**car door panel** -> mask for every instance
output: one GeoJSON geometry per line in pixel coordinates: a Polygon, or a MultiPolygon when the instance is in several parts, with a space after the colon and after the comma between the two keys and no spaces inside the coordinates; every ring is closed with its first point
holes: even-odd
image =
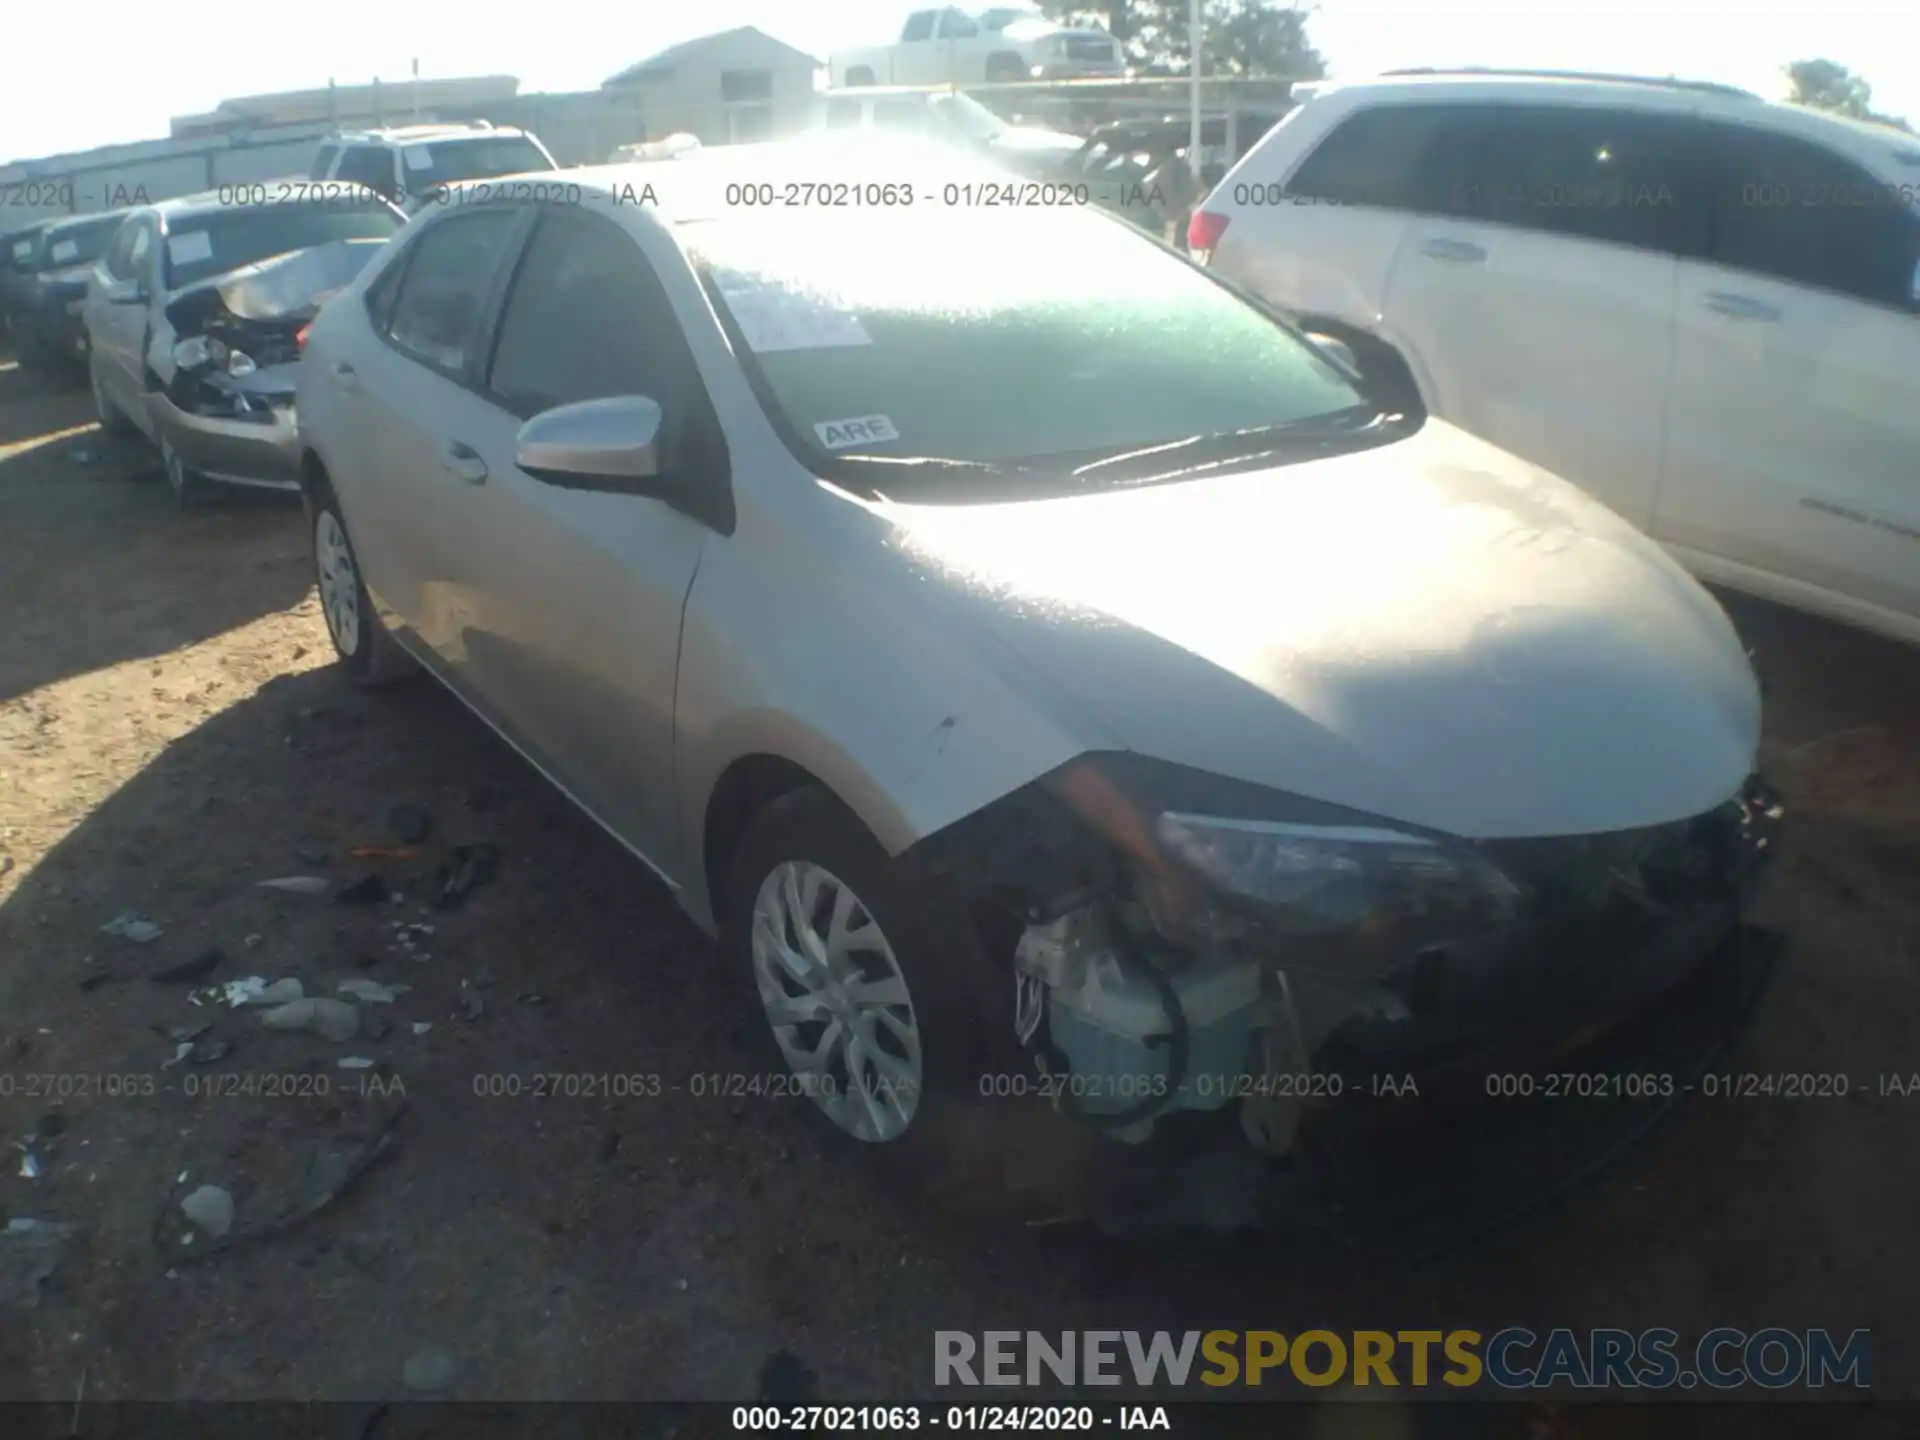
{"type": "Polygon", "coordinates": [[[1743,566],[1920,618],[1920,318],[1912,302],[1914,265],[1920,261],[1920,219],[1893,209],[1816,203],[1836,193],[1863,193],[1871,180],[1838,155],[1824,159],[1806,142],[1729,129],[1715,132],[1722,145],[1713,256],[1683,262],[1679,274],[1674,382],[1685,403],[1675,414],[1656,530],[1661,539],[1743,566]]]}
{"type": "MultiPolygon", "coordinates": [[[[694,403],[692,367],[665,295],[639,244],[610,221],[582,215],[548,214],[534,232],[502,308],[487,396],[472,395],[451,438],[477,451],[489,475],[458,503],[459,590],[466,605],[463,644],[475,690],[524,748],[608,825],[665,871],[673,869],[678,833],[672,788],[674,691],[683,606],[711,530],[655,498],[572,489],[529,476],[517,464],[517,434],[523,419],[559,404],[617,394],[646,393],[674,412],[694,403]]],[[[662,463],[675,463],[677,426],[669,422],[662,463]]]]}
{"type": "Polygon", "coordinates": [[[1705,212],[1700,183],[1668,127],[1681,122],[1592,107],[1557,106],[1550,112],[1494,107],[1495,122],[1463,216],[1414,218],[1394,260],[1384,303],[1386,337],[1419,361],[1436,414],[1573,482],[1639,526],[1651,522],[1659,491],[1671,365],[1670,332],[1685,227],[1705,212]]]}
{"type": "Polygon", "coordinates": [[[472,428],[478,402],[470,387],[482,341],[485,318],[527,227],[527,216],[503,207],[447,214],[418,236],[398,263],[404,265],[381,338],[333,361],[348,368],[326,376],[334,401],[352,418],[353,459],[367,478],[343,495],[368,584],[378,604],[432,656],[456,685],[471,683],[464,638],[471,604],[459,584],[462,503],[471,485],[451,468],[441,446],[472,428]]]}

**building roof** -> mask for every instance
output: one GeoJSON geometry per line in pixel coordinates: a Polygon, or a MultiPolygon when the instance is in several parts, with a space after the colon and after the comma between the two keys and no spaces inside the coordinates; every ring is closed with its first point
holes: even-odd
{"type": "Polygon", "coordinates": [[[795,61],[817,68],[821,63],[817,58],[769,35],[753,26],[740,26],[732,29],[694,38],[671,46],[619,72],[603,83],[603,87],[616,87],[671,73],[680,62],[710,47],[737,43],[748,39],[781,52],[795,61]]]}

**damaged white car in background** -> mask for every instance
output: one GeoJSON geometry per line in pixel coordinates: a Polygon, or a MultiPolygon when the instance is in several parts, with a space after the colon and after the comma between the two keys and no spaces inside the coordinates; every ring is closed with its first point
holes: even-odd
{"type": "MultiPolygon", "coordinates": [[[[796,173],[857,187],[905,172],[953,187],[998,179],[911,145],[733,146],[655,165],[573,172],[583,204],[497,203],[422,219],[314,323],[299,391],[319,591],[342,664],[368,682],[423,664],[669,882],[690,917],[723,940],[770,1057],[833,1128],[886,1154],[941,1143],[940,1112],[1050,1100],[1158,1176],[1200,1154],[1230,1156],[1243,1218],[1274,1215],[1280,1175],[1368,1173],[1366,1156],[1421,1154],[1387,1119],[1452,1147],[1412,1166],[1426,1178],[1479,1162],[1438,1105],[1491,1074],[1600,1064],[1595,1046],[1640,1046],[1606,1063],[1674,1077],[1730,1040],[1767,971],[1734,940],[1779,810],[1754,774],[1761,708],[1752,669],[1725,614],[1663,551],[1572,486],[1436,420],[1400,410],[1298,332],[1115,217],[1081,211],[900,208],[740,211],[726,195],[796,173]],[[1381,1074],[1420,1105],[1367,1095],[1381,1074]]],[[[1541,1173],[1581,1159],[1508,1138],[1495,1148],[1541,1173]]],[[[1179,1191],[1152,1177],[1106,1189],[1116,1201],[1179,1191]]],[[[1619,1129],[1562,1148],[1608,1151],[1619,1129]]]]}

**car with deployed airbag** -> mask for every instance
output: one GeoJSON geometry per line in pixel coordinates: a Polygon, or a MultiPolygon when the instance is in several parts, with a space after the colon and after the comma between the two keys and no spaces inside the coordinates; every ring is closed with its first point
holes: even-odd
{"type": "Polygon", "coordinates": [[[1720,606],[1655,545],[1570,484],[1407,408],[1285,320],[1110,214],[886,202],[889,181],[952,194],[1005,173],[885,137],[832,136],[574,173],[582,204],[505,199],[421,218],[313,322],[297,392],[319,596],[342,669],[370,685],[425,668],[655,872],[696,924],[717,937],[770,1064],[833,1130],[884,1155],[940,1144],[942,1114],[1047,1093],[1103,1154],[1146,1153],[1159,1135],[1197,1133],[1268,1172],[1297,1169],[1363,1126],[1340,1094],[1383,1070],[1440,1084],[1496,1066],[1555,1064],[1650,1014],[1678,1016],[1702,975],[1740,968],[1743,1007],[1765,977],[1729,948],[1781,812],[1756,772],[1760,703],[1751,664],[1720,606]],[[873,204],[765,209],[731,202],[800,173],[873,204]]]}

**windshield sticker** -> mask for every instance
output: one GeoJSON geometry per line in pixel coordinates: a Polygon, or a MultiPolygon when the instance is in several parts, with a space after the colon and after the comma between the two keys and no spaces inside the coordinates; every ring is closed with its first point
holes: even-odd
{"type": "Polygon", "coordinates": [[[54,243],[50,251],[51,259],[57,263],[71,262],[78,254],[78,243],[68,240],[63,240],[54,243]]]}
{"type": "Polygon", "coordinates": [[[739,276],[718,276],[719,289],[749,348],[758,354],[805,350],[870,346],[873,342],[856,315],[834,307],[821,299],[796,293],[769,282],[758,282],[739,276]]]}
{"type": "Polygon", "coordinates": [[[418,171],[431,169],[433,162],[431,147],[420,145],[411,145],[403,148],[401,152],[406,169],[418,171]]]}
{"type": "Polygon", "coordinates": [[[183,266],[212,259],[213,251],[209,232],[195,230],[170,235],[167,242],[169,262],[174,265],[183,266]]]}
{"type": "Polygon", "coordinates": [[[13,257],[17,260],[24,260],[30,257],[33,247],[32,240],[16,242],[13,247],[13,257]]]}
{"type": "Polygon", "coordinates": [[[845,449],[856,445],[896,441],[901,437],[888,416],[880,414],[815,424],[814,429],[823,447],[830,450],[845,449]]]}

